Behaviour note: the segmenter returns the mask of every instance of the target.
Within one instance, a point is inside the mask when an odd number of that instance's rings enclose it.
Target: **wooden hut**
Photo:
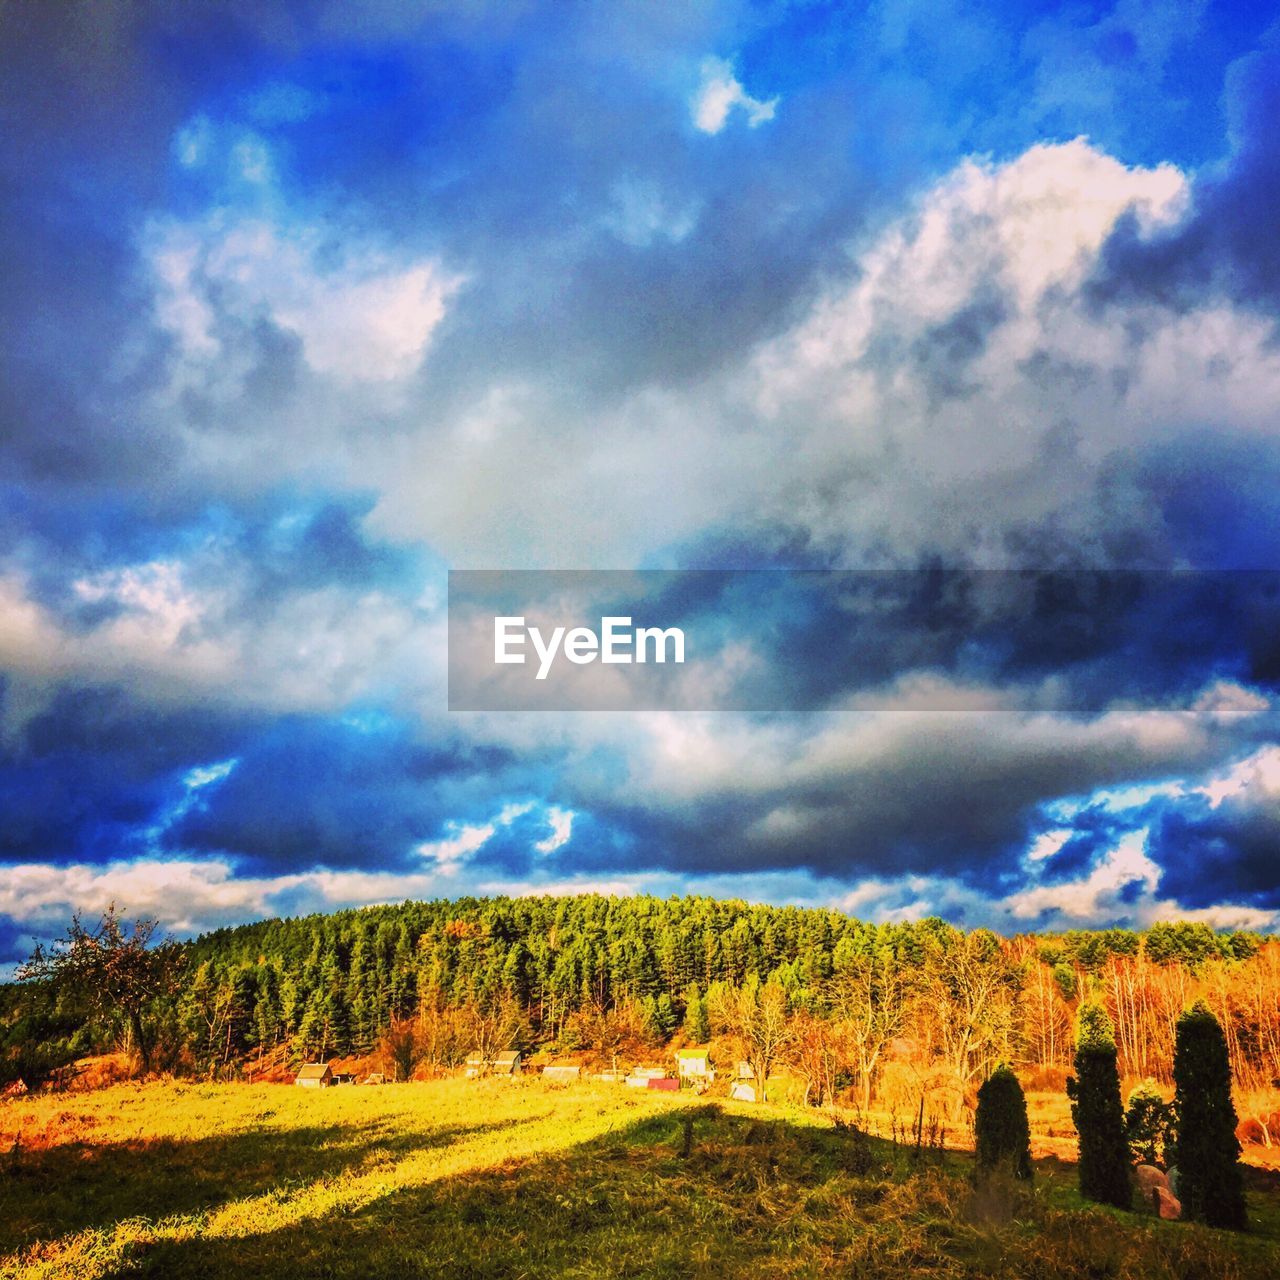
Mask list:
[[[311,1063],[302,1065],[295,1079],[295,1084],[302,1087],[311,1088],[324,1088],[331,1087],[334,1083],[334,1075],[328,1063]]]

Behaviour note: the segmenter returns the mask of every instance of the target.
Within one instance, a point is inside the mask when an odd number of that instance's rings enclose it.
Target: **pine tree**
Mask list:
[[[1076,1076],[1067,1080],[1073,1121],[1079,1136],[1078,1173],[1081,1194],[1087,1199],[1123,1208],[1131,1208],[1132,1198],[1127,1141],[1113,1028],[1105,1011],[1098,1003],[1082,1006],[1078,1020],[1075,1062]]]
[[[1247,1226],[1239,1144],[1235,1135],[1237,1120],[1231,1096],[1231,1072],[1225,1036],[1215,1016],[1202,1001],[1183,1014],[1177,1024],[1173,1071],[1177,1120],[1176,1163],[1179,1173],[1179,1193],[1185,1216],[1215,1226],[1242,1230]]]
[[[704,1044],[709,1040],[711,1035],[709,1018],[706,1004],[696,986],[690,989],[685,1011],[684,1032],[688,1042],[695,1044]]]
[[[1030,1179],[1033,1175],[1030,1153],[1030,1132],[1025,1098],[1017,1077],[1007,1065],[1001,1063],[979,1089],[975,1122],[976,1162],[980,1173],[1007,1167],[1018,1179]]]

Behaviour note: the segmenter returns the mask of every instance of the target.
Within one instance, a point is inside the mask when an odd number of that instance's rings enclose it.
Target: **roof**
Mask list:
[[[299,1070],[296,1079],[301,1080],[320,1079],[331,1072],[329,1065],[325,1063],[303,1064]]]
[[[521,1054],[518,1051],[509,1051],[495,1055],[493,1061],[497,1064],[509,1065],[520,1059]]]

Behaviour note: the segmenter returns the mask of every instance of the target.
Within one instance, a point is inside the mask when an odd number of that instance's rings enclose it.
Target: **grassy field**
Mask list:
[[[815,1113],[704,1102],[601,1085],[554,1086],[530,1079],[305,1091],[282,1085],[121,1085],[91,1093],[36,1096],[0,1104],[0,1276],[84,1280],[125,1274],[164,1277],[613,1277],[758,1276],[1120,1278],[1139,1280],[1262,1280],[1280,1274],[1280,1188],[1271,1172],[1250,1169],[1250,1206],[1255,1228],[1247,1237],[1084,1207],[1075,1195],[1073,1168],[1052,1159],[1039,1162],[1034,1188],[972,1190],[965,1153],[915,1153],[886,1141],[857,1139]]]

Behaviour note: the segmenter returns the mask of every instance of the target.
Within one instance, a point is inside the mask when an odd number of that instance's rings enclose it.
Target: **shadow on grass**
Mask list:
[[[106,1227],[133,1216],[154,1219],[211,1208],[273,1190],[284,1191],[357,1169],[371,1161],[442,1146],[493,1126],[484,1123],[402,1134],[372,1132],[355,1124],[261,1129],[198,1140],[153,1139],[124,1143],[68,1143],[44,1150],[0,1154],[0,1255],[15,1252],[33,1243],[93,1227]]]
[[[623,1278],[790,1277],[977,1280],[997,1276],[1018,1280],[1219,1280],[1274,1280],[1280,1269],[1276,1238],[1244,1237],[1072,1204],[1075,1167],[1047,1161],[1033,1188],[1010,1186],[1008,1212],[993,1215],[975,1200],[969,1156],[930,1151],[919,1157],[890,1143],[827,1127],[724,1111],[712,1103],[698,1103],[651,1115],[553,1154],[522,1148],[514,1130],[505,1167],[397,1187],[395,1165],[387,1166],[385,1192],[371,1203],[283,1228],[236,1237],[139,1242],[128,1258],[129,1273],[178,1280],[191,1278],[324,1277],[334,1280],[446,1278],[457,1280]],[[386,1139],[365,1145],[343,1131],[308,1130],[270,1136],[244,1186],[226,1168],[235,1152],[193,1149],[188,1165],[216,1161],[219,1200],[355,1167],[375,1148],[390,1151]],[[473,1130],[462,1129],[404,1137],[404,1154],[461,1140]],[[1251,1196],[1280,1197],[1275,1178],[1251,1180]]]
[[[532,1155],[505,1168],[396,1191],[352,1214],[246,1239],[160,1243],[138,1258],[142,1274],[159,1277],[329,1277],[335,1280],[411,1277],[481,1280],[604,1277],[685,1280],[695,1277],[852,1277],[867,1280],[937,1277],[1096,1280],[1100,1277],[1144,1277],[1150,1280],[1274,1280],[1280,1258],[1273,1243],[1145,1219],[1063,1208],[1054,1188],[1011,1188],[1012,1203],[996,1226],[976,1201],[968,1156],[936,1152],[917,1157],[886,1142],[827,1128],[727,1113],[706,1103],[659,1114],[556,1154]]]

